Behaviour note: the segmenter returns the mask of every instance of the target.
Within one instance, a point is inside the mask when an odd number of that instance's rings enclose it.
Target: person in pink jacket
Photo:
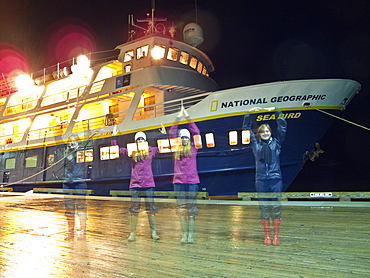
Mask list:
[[[180,218],[180,222],[182,231],[182,236],[181,243],[194,243],[194,234],[195,218],[198,214],[198,210],[196,206],[197,194],[200,181],[198,175],[196,158],[197,156],[197,150],[194,145],[193,138],[194,135],[200,135],[200,131],[194,122],[192,122],[184,108],[182,108],[174,123],[170,129],[169,133],[172,138],[181,137],[182,148],[176,151],[174,157],[174,175],[173,179],[174,189],[176,193],[177,201],[177,214]],[[178,122],[184,115],[188,121],[188,129],[182,129],[178,130]]]
[[[136,230],[139,211],[140,213],[140,193],[144,191],[146,195],[145,202],[146,209],[150,226],[152,239],[156,240],[160,239],[156,231],[156,214],[158,211],[154,204],[153,194],[155,187],[152,170],[152,162],[153,158],[158,152],[158,148],[149,146],[144,150],[137,148],[137,151],[133,152],[132,156],[130,157],[132,162],[130,186],[131,198],[131,205],[129,209],[131,227],[130,234],[128,241],[135,241],[136,237]],[[140,131],[135,134],[135,141],[138,147],[142,143],[146,142],[146,137],[145,133]],[[128,150],[125,148],[120,148],[121,153],[128,156]]]

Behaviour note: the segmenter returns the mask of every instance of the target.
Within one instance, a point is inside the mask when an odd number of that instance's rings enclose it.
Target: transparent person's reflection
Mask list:
[[[172,138],[178,137],[181,138],[181,146],[174,152],[174,173],[173,182],[177,200],[177,214],[180,220],[182,235],[181,243],[194,243],[194,233],[195,219],[198,214],[198,210],[196,206],[198,189],[200,180],[198,175],[196,159],[197,155],[197,149],[194,144],[194,136],[200,136],[200,131],[194,122],[192,122],[186,110],[182,107],[174,123],[171,127],[169,133]],[[182,117],[185,117],[188,123],[188,129],[182,129],[178,130],[178,123]]]
[[[74,133],[70,138],[65,150],[64,171],[63,189],[80,190],[74,196],[66,194],[64,198],[65,204],[65,213],[67,221],[68,229],[66,240],[74,238],[75,234],[75,222],[76,214],[80,224],[78,236],[79,239],[85,238],[86,232],[87,213],[86,212],[86,201],[84,196],[86,193],[87,186],[85,178],[85,163],[78,163],[77,158],[77,154],[79,150],[83,150],[87,145],[83,141],[79,141],[77,136]]]
[[[152,161],[154,157],[158,152],[158,147],[152,147],[148,145],[146,134],[141,131],[135,134],[135,143],[128,144],[126,148],[120,148],[121,153],[130,157],[132,165],[131,170],[130,188],[131,198],[131,204],[129,209],[130,219],[130,234],[128,241],[136,241],[136,230],[140,208],[141,193],[145,193],[144,199],[145,201],[145,209],[148,216],[152,239],[159,240],[160,238],[156,231],[156,214],[158,211],[154,204],[153,192],[155,188],[155,184],[152,171]]]
[[[281,111],[275,111],[275,117],[277,124],[276,136],[272,136],[272,130],[269,124],[263,124],[258,127],[256,134],[252,131],[252,124],[249,113],[244,116],[243,129],[250,131],[250,143],[255,157],[256,169],[256,173],[255,178],[256,182],[255,186],[258,193],[260,214],[260,221],[263,227],[265,236],[264,244],[269,245],[279,245],[280,241],[279,236],[282,210],[281,205],[281,192],[283,187],[282,180],[282,176],[280,166],[280,159],[281,147],[286,135],[287,125],[286,120],[284,119]],[[270,218],[272,219],[274,228],[274,237],[271,241],[270,230]],[[250,111],[260,111],[260,108],[255,108]],[[273,110],[274,108],[268,109]]]

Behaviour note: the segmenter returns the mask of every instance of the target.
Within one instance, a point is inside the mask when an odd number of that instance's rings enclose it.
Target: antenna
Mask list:
[[[197,0],[195,0],[195,15],[196,19],[195,17],[195,22],[198,23],[198,17],[197,4]]]

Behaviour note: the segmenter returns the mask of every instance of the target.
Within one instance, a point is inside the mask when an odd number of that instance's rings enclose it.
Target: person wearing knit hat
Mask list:
[[[250,142],[256,161],[256,191],[258,191],[260,215],[260,221],[263,227],[265,236],[264,244],[269,245],[279,245],[280,243],[279,232],[280,234],[281,214],[282,212],[280,199],[283,186],[282,181],[282,176],[280,166],[280,159],[281,147],[286,135],[287,127],[287,123],[283,116],[281,111],[275,111],[275,117],[277,124],[277,129],[276,136],[272,136],[272,130],[269,124],[263,124],[259,126],[256,135],[252,130],[252,125],[249,113],[244,116],[243,126],[243,130],[250,130]],[[274,237],[271,241],[270,232],[270,218],[272,219],[274,228]],[[250,111],[254,112],[261,110],[261,108],[254,108]],[[274,198],[267,198],[266,194],[272,194]],[[275,108],[265,108],[265,110],[270,111],[275,110]]]
[[[186,110],[182,107],[180,112],[176,118],[175,122],[171,127],[169,133],[172,138],[181,137],[182,148],[174,153],[174,175],[173,179],[174,189],[176,193],[177,201],[177,215],[179,216],[181,225],[182,235],[181,243],[194,243],[194,235],[195,219],[198,214],[198,210],[196,206],[196,198],[200,182],[198,173],[196,160],[197,154],[197,149],[194,145],[193,138],[194,135],[200,135],[200,131],[194,122],[192,122]],[[188,129],[182,129],[178,130],[178,122],[184,115],[188,122]]]
[[[132,164],[131,171],[130,187],[131,197],[131,204],[129,209],[130,219],[130,234],[128,241],[136,241],[136,230],[138,219],[138,215],[140,211],[140,193],[145,192],[146,196],[145,201],[145,205],[151,231],[151,238],[158,241],[160,238],[156,231],[156,214],[158,211],[154,204],[153,194],[155,186],[152,169],[152,161],[154,157],[158,152],[158,148],[147,145],[147,137],[145,133],[139,130],[134,136],[136,148],[135,152],[132,153],[131,160]],[[128,156],[128,148],[120,148],[121,153]]]

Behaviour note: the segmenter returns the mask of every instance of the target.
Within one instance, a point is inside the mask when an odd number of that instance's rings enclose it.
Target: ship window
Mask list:
[[[55,159],[55,155],[53,154],[49,154],[47,157],[47,166],[50,166],[54,163]]]
[[[5,160],[5,169],[15,169],[15,167],[16,159],[14,158],[9,158]]]
[[[243,130],[242,133],[242,144],[250,144],[250,130]]]
[[[30,157],[26,157],[25,160],[25,167],[27,168],[36,167],[37,165],[37,156],[28,156]]]
[[[215,146],[214,134],[212,133],[206,133],[205,136],[206,140],[206,144],[208,148],[216,147]]]
[[[207,68],[204,66],[202,72],[202,74],[208,76]]]
[[[145,107],[144,110],[145,111],[147,111],[154,110],[154,106],[151,106],[149,105],[154,105],[155,103],[155,95],[150,95],[152,96],[145,97],[144,100],[144,106],[145,106],[149,106],[151,107]]]
[[[123,62],[127,62],[132,60],[134,56],[134,50],[128,50],[130,51],[126,51],[124,55],[124,59]]]
[[[192,56],[190,60],[189,66],[193,68],[194,69],[196,69],[197,64],[197,60],[198,61],[196,57]]]
[[[237,145],[238,143],[238,136],[237,131],[230,131],[229,134],[229,144],[232,145]]]
[[[125,73],[130,72],[132,68],[132,65],[130,64],[126,64],[124,67],[124,69]]]
[[[194,135],[193,137],[194,145],[196,149],[201,149],[202,147],[202,142],[201,135]]]
[[[177,60],[177,58],[179,50],[176,48],[174,48],[170,47],[168,51],[167,58],[168,60],[175,61]]]
[[[100,150],[100,159],[103,160],[108,160],[115,159],[119,158],[119,146],[117,145],[113,146],[101,147]]]
[[[189,54],[185,52],[182,51],[180,55],[179,62],[185,65],[189,64],[188,63],[189,58]]]
[[[77,151],[77,163],[90,162],[94,161],[93,160],[93,150],[91,149],[87,149],[89,150],[85,150]]]
[[[147,45],[137,48],[136,53],[136,57],[138,60],[143,58],[147,57],[149,48],[149,45]]]
[[[182,143],[181,138],[177,137],[176,138],[160,139],[157,140],[158,149],[159,153],[167,153],[174,152],[182,150]]]
[[[199,61],[198,63],[197,70],[200,74],[201,73],[203,68],[203,63]]]
[[[151,51],[151,55],[153,59],[158,60],[164,58],[165,50],[166,50],[166,46],[162,45],[154,45],[153,49]]]

